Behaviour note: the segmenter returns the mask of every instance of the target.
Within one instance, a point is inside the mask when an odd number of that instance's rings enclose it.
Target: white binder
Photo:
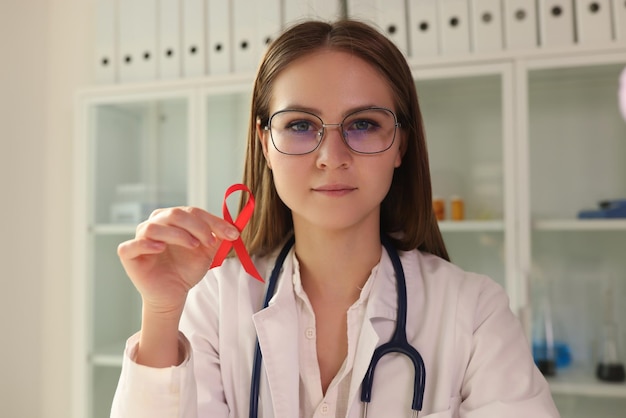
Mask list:
[[[536,0],[505,0],[503,3],[503,20],[505,36],[504,43],[505,49],[511,50],[532,49],[538,47],[538,39],[537,35],[538,29],[538,21]]]
[[[95,66],[94,77],[96,82],[107,84],[115,83],[117,80],[117,21],[116,0],[97,0],[95,6]]]
[[[406,55],[408,55],[408,39],[406,15],[407,15],[405,0],[376,0],[378,12],[377,17],[377,25],[382,28],[387,37]]]
[[[416,58],[437,56],[439,52],[439,36],[437,0],[409,0],[407,5],[408,7],[408,27],[407,29],[409,37],[409,56]]]
[[[158,5],[158,26],[157,57],[158,75],[160,79],[175,79],[180,78],[182,61],[181,52],[181,31],[180,0],[159,0]]]
[[[398,48],[406,55],[408,55],[408,33],[406,16],[407,12],[404,0],[348,0],[347,4],[348,8],[348,16],[374,24],[391,40],[395,43]]]
[[[308,0],[288,0],[283,2],[284,27],[287,27],[299,20],[305,17],[309,16],[309,9]]]
[[[539,19],[539,42],[541,46],[549,47],[573,45],[575,40],[574,35],[574,13],[572,0],[539,0],[539,7],[538,11]]]
[[[312,11],[316,17],[322,20],[330,21],[334,21],[342,17],[343,12],[342,9],[342,5],[343,1],[339,0],[309,0],[309,4],[312,4]]]
[[[304,18],[308,17],[312,14],[309,10],[309,0],[288,0],[283,2],[284,26],[287,27],[296,22]]]
[[[373,23],[377,24],[378,20],[378,7],[377,0],[347,0],[347,13],[348,17],[366,21],[366,22]]]
[[[232,44],[231,22],[233,21],[230,1],[218,0],[208,0],[206,10],[206,33],[207,37],[206,41],[208,74],[212,75],[219,74],[226,74],[232,72],[232,57],[233,53]]]
[[[283,26],[286,27],[303,20],[312,18],[325,21],[333,21],[341,17],[341,0],[286,0],[282,2],[284,15]]]
[[[118,5],[119,37],[120,44],[118,57],[119,67],[119,77],[121,82],[153,80],[157,77],[156,43],[157,33],[156,27],[157,21],[155,0],[120,0]]]
[[[204,33],[205,4],[204,0],[182,0],[182,30],[183,60],[182,71],[184,77],[199,77],[206,74],[205,64],[206,50],[205,43],[206,37]]]
[[[256,0],[257,7],[256,30],[255,42],[257,43],[257,50],[259,55],[256,57],[257,65],[268,46],[280,33],[282,28],[281,5],[279,0]]]
[[[255,0],[232,0],[233,13],[232,15],[233,33],[233,68],[236,73],[249,73],[254,71],[257,66],[257,57],[259,56],[257,44],[255,41],[256,37],[256,20],[257,20]]]
[[[612,18],[613,28],[613,39],[617,42],[622,44],[626,44],[626,3],[622,0],[612,0],[612,12],[613,20]]]
[[[577,32],[576,36],[578,43],[585,44],[591,44],[606,43],[610,42],[612,38],[611,17],[611,0],[575,0],[575,6],[576,28]]]
[[[449,55],[469,53],[470,47],[469,9],[467,0],[440,0],[439,26],[441,35],[441,51],[442,55]]]
[[[504,36],[502,20],[502,7],[501,0],[470,0],[470,18],[471,42],[474,52],[491,52],[503,50],[503,40]]]

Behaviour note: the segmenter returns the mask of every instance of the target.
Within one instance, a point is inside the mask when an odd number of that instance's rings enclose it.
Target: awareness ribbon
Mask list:
[[[234,184],[227,189],[225,195],[223,205],[223,215],[224,219],[234,225],[241,233],[245,226],[251,218],[254,208],[255,202],[253,194],[248,187],[242,184]],[[233,241],[223,240],[215,255],[210,268],[220,266],[223,262],[233,246],[239,258],[246,272],[257,280],[263,283],[265,282],[258,272],[251,259],[249,254],[246,249],[241,237]],[[233,193],[239,191],[248,193],[249,197],[246,203],[234,222],[227,207],[227,198]]]

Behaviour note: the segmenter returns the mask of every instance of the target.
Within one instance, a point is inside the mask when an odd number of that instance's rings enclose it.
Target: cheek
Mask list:
[[[399,149],[397,153],[396,152],[396,157],[394,163],[394,168],[398,168],[402,164],[402,160],[403,154]]]
[[[304,178],[303,162],[299,158],[292,156],[286,156],[277,152],[270,151],[267,156],[267,160],[272,172],[273,179],[276,190],[280,198],[287,206],[291,208],[290,202],[297,190],[305,185]]]

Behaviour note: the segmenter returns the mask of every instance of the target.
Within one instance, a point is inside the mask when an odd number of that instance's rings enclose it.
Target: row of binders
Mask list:
[[[96,82],[106,84],[126,82],[176,79],[235,73],[249,73],[255,70],[267,44],[286,26],[296,20],[313,17],[325,20],[335,20],[343,15],[343,6],[340,0],[96,0],[95,17]]]
[[[491,53],[507,50],[531,50],[537,48],[559,48],[578,44],[589,45],[600,45],[612,43],[620,43],[626,46],[626,1],[622,0],[383,0],[348,0],[348,14],[354,16],[375,17],[375,21],[408,56],[413,58],[478,53]],[[405,10],[407,19],[401,19]]]
[[[307,18],[334,20],[345,15],[375,23],[410,58],[418,58],[570,46],[575,44],[596,45],[615,43],[626,45],[626,1],[622,0],[96,0],[95,15],[96,82],[107,84],[125,82],[163,80],[235,73],[253,73],[267,45],[284,28],[295,21]]]

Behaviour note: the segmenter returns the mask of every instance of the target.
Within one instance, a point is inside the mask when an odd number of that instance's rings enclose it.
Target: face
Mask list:
[[[403,135],[400,127],[396,131],[395,140],[389,149],[379,154],[357,154],[346,145],[337,126],[326,127],[322,142],[315,151],[302,155],[287,155],[280,152],[274,147],[269,133],[258,124],[257,129],[268,165],[271,169],[278,194],[283,201],[292,211],[296,233],[303,228],[320,228],[338,230],[349,228],[372,228],[376,233],[379,229],[380,204],[389,190],[394,170],[401,164]],[[289,65],[278,75],[273,85],[270,107],[270,115],[285,109],[305,110],[318,116],[327,124],[337,124],[356,110],[372,107],[383,107],[395,111],[393,96],[386,80],[367,62],[349,53],[324,49],[302,57]]]

